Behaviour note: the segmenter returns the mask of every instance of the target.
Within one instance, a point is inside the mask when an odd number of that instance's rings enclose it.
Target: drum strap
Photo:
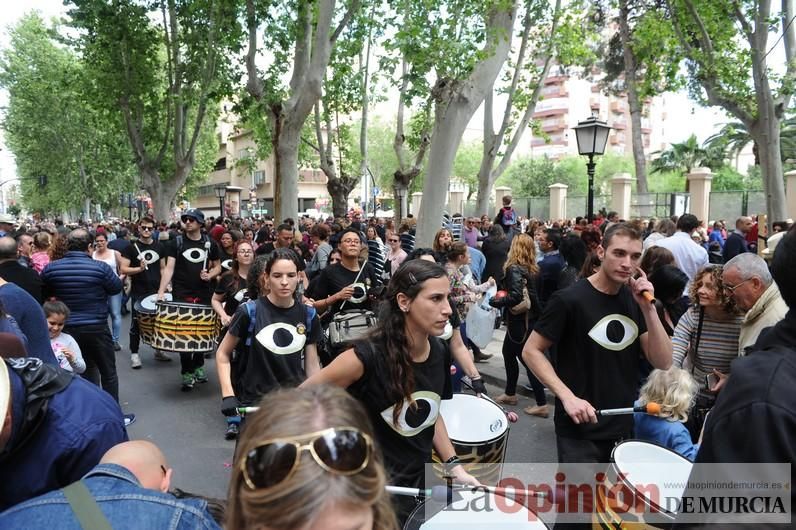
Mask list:
[[[245,344],[247,347],[251,347],[252,339],[255,333],[256,317],[256,300],[250,300],[243,304],[246,308],[249,318],[249,322]],[[312,328],[312,321],[316,314],[315,308],[304,304],[301,304],[305,309],[306,334],[307,332],[308,336]]]

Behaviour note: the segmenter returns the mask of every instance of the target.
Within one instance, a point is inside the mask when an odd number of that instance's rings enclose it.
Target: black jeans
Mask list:
[[[135,304],[143,298],[130,295],[131,307],[131,324],[129,332],[129,349],[132,354],[137,354],[140,346],[140,330],[138,320],[139,314],[135,308]]]
[[[502,352],[506,373],[506,381],[505,394],[509,396],[515,395],[519,374],[519,362],[524,367],[532,388],[537,405],[545,405],[547,402],[544,387],[541,382],[537,379],[525,363],[522,357],[522,350],[535,321],[530,321],[527,327],[524,319],[510,319],[507,326],[507,330],[502,347]]]
[[[118,379],[115,361],[115,355],[112,338],[107,323],[101,324],[86,325],[75,327],[65,327],[64,332],[72,336],[79,345],[87,367],[84,375],[86,379],[99,386],[111,395],[117,403],[119,402],[118,391]]]

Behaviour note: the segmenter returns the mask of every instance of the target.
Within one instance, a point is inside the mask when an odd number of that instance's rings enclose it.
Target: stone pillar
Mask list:
[[[502,197],[506,195],[511,195],[511,188],[507,187],[496,187],[494,190],[495,197],[494,204],[496,210],[501,208],[503,204],[502,203]]]
[[[464,196],[465,195],[463,191],[449,191],[449,209],[448,213],[452,216],[456,213],[460,213],[464,214],[463,210]]]
[[[690,212],[694,215],[701,221],[708,222],[709,218],[710,197],[713,175],[709,168],[699,167],[694,169],[687,176],[690,186]]]
[[[630,220],[631,188],[633,177],[628,173],[620,173],[611,178],[612,195],[611,204],[611,209],[619,214],[619,218],[623,220]]]
[[[554,221],[561,219],[567,219],[567,198],[568,186],[561,183],[556,183],[549,186],[549,218]]]
[[[416,218],[420,210],[420,208],[423,192],[416,192],[412,194],[411,203],[410,214],[411,212]]]
[[[787,216],[792,219],[796,219],[796,170],[785,172],[786,184],[786,194]]]

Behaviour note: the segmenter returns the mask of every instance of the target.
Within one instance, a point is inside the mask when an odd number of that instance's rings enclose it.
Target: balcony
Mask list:
[[[550,85],[554,84],[563,83],[567,78],[567,76],[563,75],[549,75],[549,76],[545,78],[544,83],[546,85]]]
[[[610,102],[610,110],[615,113],[617,113],[624,114],[626,111],[626,107],[624,103],[620,101],[615,100]]]
[[[565,129],[567,125],[566,121],[562,118],[554,119],[546,119],[542,122],[541,126],[541,130],[547,133],[558,131]]]
[[[594,111],[599,111],[600,107],[600,102],[599,98],[591,98],[590,101],[590,109]]]
[[[628,127],[624,120],[616,120],[618,121],[614,121],[611,125],[612,128],[616,130],[624,130]]]

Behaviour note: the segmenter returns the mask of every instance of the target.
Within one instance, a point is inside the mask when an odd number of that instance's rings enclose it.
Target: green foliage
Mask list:
[[[692,134],[685,142],[675,143],[668,149],[651,153],[659,156],[651,161],[652,173],[663,171],[677,171],[686,174],[696,167],[706,167],[717,170],[725,165],[725,151],[724,146],[714,143],[700,146],[695,135]]]
[[[37,14],[28,14],[10,31],[11,45],[3,51],[0,67],[0,84],[8,91],[9,100],[3,123],[7,143],[16,158],[17,170],[21,178],[22,201],[28,209],[45,212],[57,212],[79,209],[87,196],[106,207],[117,203],[119,191],[133,189],[134,166],[126,145],[126,138],[120,116],[93,105],[91,73],[73,52],[57,41],[58,27],[48,28]],[[37,179],[43,175],[48,177],[46,186],[40,187]]]
[[[763,184],[759,168],[753,169],[745,176],[728,166],[719,169],[714,175],[712,182],[712,190],[717,191],[735,191],[739,190],[752,191],[759,191],[763,190]]]

